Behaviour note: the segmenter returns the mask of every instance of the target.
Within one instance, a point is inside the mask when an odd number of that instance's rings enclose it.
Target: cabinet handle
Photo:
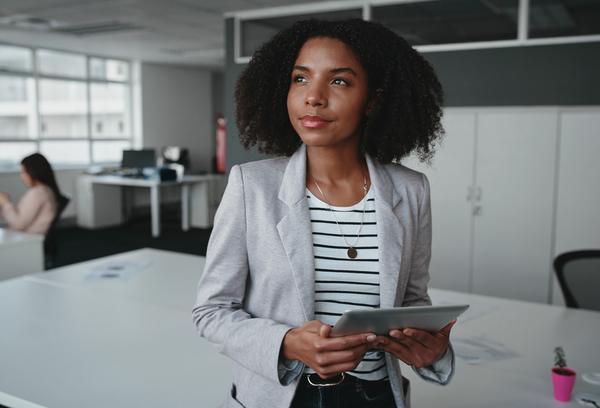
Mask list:
[[[473,209],[473,215],[475,216],[479,216],[481,213],[482,207],[480,205],[476,205]]]
[[[476,191],[476,195],[475,199],[477,202],[481,201],[482,191],[481,187],[477,187]]]

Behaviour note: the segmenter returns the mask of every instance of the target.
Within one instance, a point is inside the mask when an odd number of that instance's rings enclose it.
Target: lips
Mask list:
[[[303,117],[302,116],[301,122],[304,127],[311,128],[318,128],[323,127],[332,122],[323,119],[317,116],[313,116],[307,115]]]

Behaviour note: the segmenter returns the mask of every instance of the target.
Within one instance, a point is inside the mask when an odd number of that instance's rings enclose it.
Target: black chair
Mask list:
[[[567,307],[578,308],[600,311],[600,250],[580,250],[561,254],[554,260],[554,267]]]
[[[56,235],[56,231],[61,215],[69,203],[72,198],[68,195],[62,195],[57,208],[55,216],[45,236],[44,243],[44,247],[45,269],[47,270],[52,268],[55,263],[58,250],[58,245]]]

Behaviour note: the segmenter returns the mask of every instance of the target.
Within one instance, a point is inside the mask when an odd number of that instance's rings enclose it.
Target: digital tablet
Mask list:
[[[435,334],[441,329],[469,308],[469,305],[462,305],[426,306],[403,307],[383,309],[358,309],[346,311],[332,329],[330,336],[332,337],[362,333],[373,333],[377,335],[389,335],[390,330],[395,329],[411,328],[423,330]]]

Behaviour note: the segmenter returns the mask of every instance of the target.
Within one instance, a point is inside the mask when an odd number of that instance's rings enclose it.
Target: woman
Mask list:
[[[40,234],[45,234],[49,228],[56,214],[58,203],[60,202],[61,194],[55,179],[54,173],[49,163],[43,155],[36,153],[23,159],[21,163],[21,172],[20,176],[23,182],[29,189],[16,205],[12,204],[7,193],[0,192],[0,206],[2,210],[2,215],[8,224],[8,229],[29,233]]]
[[[408,381],[401,376],[398,358],[411,366],[424,380],[447,385],[453,373],[454,357],[448,340],[452,323],[435,335],[416,330],[392,330],[387,337],[368,333],[330,339],[329,332],[344,310],[360,307],[394,307],[430,304],[427,288],[431,241],[429,188],[426,176],[391,162],[416,151],[424,161],[431,157],[433,144],[443,133],[440,123],[443,94],[431,66],[400,37],[379,24],[356,19],[333,22],[314,20],[301,21],[277,35],[258,50],[238,79],[236,90],[237,124],[245,149],[257,145],[260,151],[278,158],[234,166],[216,217],[193,315],[199,334],[213,343],[219,352],[235,360],[230,391],[224,407],[409,407]]]

